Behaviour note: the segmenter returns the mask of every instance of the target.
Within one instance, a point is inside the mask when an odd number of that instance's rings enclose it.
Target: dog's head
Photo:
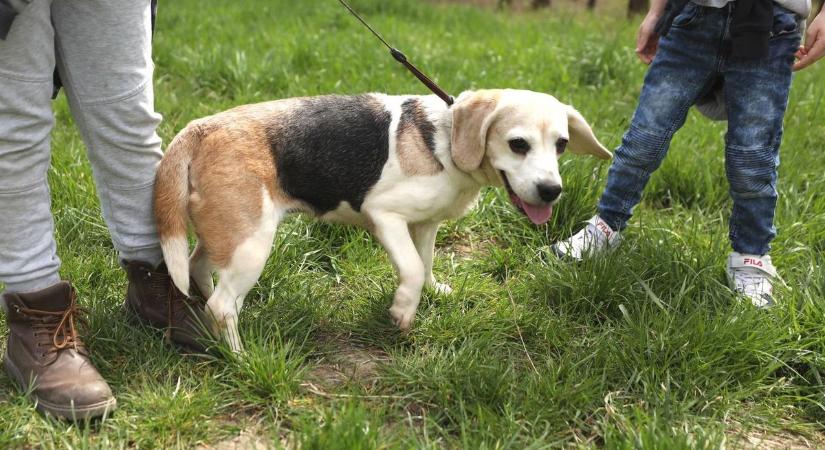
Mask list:
[[[506,187],[512,201],[535,224],[545,223],[550,219],[552,208],[562,192],[562,182],[559,172],[558,157],[567,150],[577,154],[589,154],[606,160],[613,156],[596,138],[589,125],[577,110],[546,94],[520,90],[485,90],[465,92],[460,95],[452,108],[453,118],[451,141],[452,158],[457,168],[465,172],[484,171],[489,182]]]

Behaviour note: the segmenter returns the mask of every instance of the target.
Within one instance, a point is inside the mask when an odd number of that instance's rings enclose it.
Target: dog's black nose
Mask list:
[[[561,185],[555,184],[546,184],[542,183],[537,185],[539,196],[544,202],[549,203],[555,201],[560,195],[562,191]]]

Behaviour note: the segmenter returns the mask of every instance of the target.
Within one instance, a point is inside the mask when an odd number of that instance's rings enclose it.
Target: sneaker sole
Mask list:
[[[51,415],[59,418],[73,421],[93,419],[105,416],[107,416],[117,409],[117,402],[115,397],[104,401],[89,405],[79,406],[67,406],[55,404],[42,400],[32,393],[31,396],[35,403],[35,408],[42,413]],[[20,371],[6,354],[4,357],[4,366],[7,372],[17,384],[24,393],[29,387]]]

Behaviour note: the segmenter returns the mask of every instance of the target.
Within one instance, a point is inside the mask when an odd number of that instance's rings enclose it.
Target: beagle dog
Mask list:
[[[557,159],[565,150],[606,159],[611,157],[580,113],[549,95],[523,90],[483,90],[463,92],[450,108],[436,96],[393,96],[381,94],[295,98],[242,106],[191,122],[173,139],[158,169],[155,185],[154,207],[163,254],[175,286],[187,294],[191,278],[208,299],[206,307],[210,331],[226,340],[233,351],[243,350],[236,324],[245,296],[257,281],[270,254],[277,226],[287,213],[304,212],[326,221],[357,225],[367,228],[386,249],[400,279],[389,314],[402,331],[411,328],[423,287],[428,286],[442,293],[452,292],[449,286],[437,282],[432,272],[434,243],[440,222],[463,216],[476,200],[482,185],[505,186],[513,203],[535,224],[547,223],[563,188]],[[190,258],[187,236],[190,221],[199,240]],[[218,273],[218,286],[213,286],[213,272]]]

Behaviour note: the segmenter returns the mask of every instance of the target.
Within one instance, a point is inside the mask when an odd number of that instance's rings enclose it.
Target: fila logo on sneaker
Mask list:
[[[763,267],[763,263],[761,260],[750,258],[744,258],[743,263],[745,264],[743,265],[748,265],[761,268]]]
[[[598,220],[595,225],[602,233],[604,233],[609,240],[614,232],[604,221],[600,220]]]

